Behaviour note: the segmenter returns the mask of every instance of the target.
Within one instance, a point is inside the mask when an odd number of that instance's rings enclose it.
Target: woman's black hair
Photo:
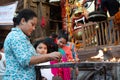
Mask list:
[[[36,13],[30,9],[24,9],[19,12],[17,14],[13,19],[14,24],[14,28],[16,25],[19,25],[22,18],[24,18],[26,22],[34,17],[37,17]]]
[[[62,38],[66,39],[66,42],[68,42],[68,36],[63,34],[64,35],[60,35],[59,34],[58,39]]]

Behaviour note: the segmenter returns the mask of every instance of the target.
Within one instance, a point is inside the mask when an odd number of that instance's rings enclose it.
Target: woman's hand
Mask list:
[[[55,60],[60,61],[62,56],[60,53],[61,52],[53,52],[49,54],[50,60]]]
[[[30,65],[35,64],[41,63],[53,60],[55,60],[59,61],[61,59],[62,55],[61,56],[60,52],[51,52],[53,53],[43,54],[45,55],[40,55],[32,56],[31,58]]]

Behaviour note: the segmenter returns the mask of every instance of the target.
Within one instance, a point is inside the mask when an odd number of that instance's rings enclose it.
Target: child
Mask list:
[[[48,46],[44,40],[40,40],[38,41],[34,44],[34,48],[35,48],[37,53],[39,54],[37,55],[43,55],[48,53]],[[42,80],[52,80],[53,75],[51,71],[51,68],[47,68],[49,69],[41,69]],[[39,65],[50,65],[50,61],[46,62],[38,64]]]

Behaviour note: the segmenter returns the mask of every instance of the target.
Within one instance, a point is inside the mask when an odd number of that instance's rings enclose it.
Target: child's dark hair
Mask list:
[[[25,9],[21,10],[19,13],[18,11],[16,15],[13,19],[14,24],[14,28],[15,26],[20,24],[21,19],[24,18],[26,22],[34,17],[37,17],[36,13],[30,9]]]
[[[48,52],[50,53],[51,52],[58,51],[58,45],[54,42],[52,38],[46,38],[45,41],[46,44],[47,42],[48,46]]]
[[[58,35],[54,33],[50,34],[50,35],[53,39],[58,37]]]
[[[47,50],[49,50],[46,52],[50,53],[51,52],[58,51],[58,47],[57,44],[56,44],[52,41],[53,40],[49,38],[49,40],[47,37],[46,39],[42,39],[37,41],[33,44],[34,48],[36,49],[39,44],[42,43],[46,45],[47,46]]]
[[[43,40],[45,39],[41,39],[41,40],[36,41],[33,45],[35,49],[36,49],[39,44],[42,43],[46,45],[48,47],[47,43]]]

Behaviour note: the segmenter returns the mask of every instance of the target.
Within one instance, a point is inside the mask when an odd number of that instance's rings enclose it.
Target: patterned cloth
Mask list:
[[[73,43],[69,42],[65,45],[69,47],[70,47],[71,51],[72,51],[72,55],[73,59],[79,58],[78,57],[78,55],[76,53],[75,47]]]
[[[73,59],[71,48],[69,46],[65,46],[61,48],[65,51],[65,52],[67,59],[67,61],[72,61]]]
[[[5,75],[3,80],[36,80],[35,69],[34,70],[34,65],[29,65],[31,57],[35,55],[37,55],[35,50],[31,43],[30,43],[29,39],[22,31],[22,30],[17,27],[16,28],[12,28],[12,30],[8,35],[5,40],[4,46],[6,61],[6,70]]]

